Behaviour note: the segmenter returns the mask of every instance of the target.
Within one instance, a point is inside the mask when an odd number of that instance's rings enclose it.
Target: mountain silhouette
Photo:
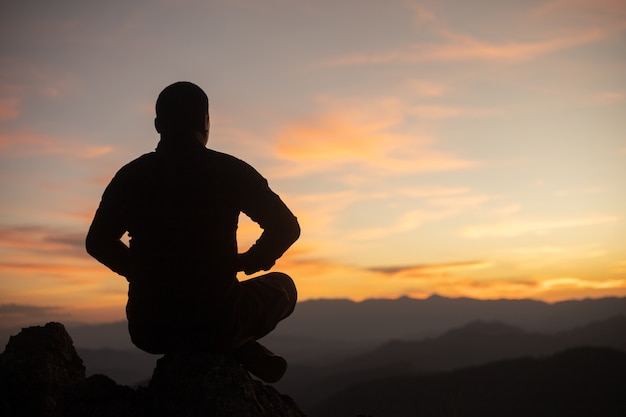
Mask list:
[[[435,336],[452,328],[461,326],[473,321],[502,322],[528,331],[543,332],[557,332],[626,313],[626,298],[609,297],[597,299],[572,300],[553,303],[525,299],[517,300],[504,299],[496,300],[480,300],[468,298],[448,298],[434,295],[425,299],[403,297],[396,299],[371,299],[358,302],[346,300],[313,300],[300,303],[291,317],[285,321],[268,337],[300,336],[309,338],[367,343],[371,342],[378,343],[393,339],[418,339]]]
[[[438,337],[416,341],[412,340],[397,340],[389,341],[373,351],[336,366],[336,368],[360,368],[364,362],[380,365],[399,362],[409,364],[416,371],[446,370],[524,355],[537,356],[553,353],[567,348],[579,346],[599,346],[626,349],[626,316],[616,316],[605,320],[561,332],[549,333],[527,332],[518,327],[496,322],[477,321],[448,331]]]
[[[626,316],[617,316],[602,321],[593,323],[566,331],[554,333],[527,332],[517,327],[501,323],[477,321],[448,331],[438,337],[419,340],[396,340],[390,341],[369,352],[334,363],[325,368],[317,368],[317,373],[310,370],[292,369],[285,381],[278,384],[279,389],[287,390],[301,405],[306,410],[341,389],[360,382],[385,377],[412,374],[416,375],[480,365],[490,362],[521,357],[539,357],[555,353],[564,349],[585,346],[605,347],[626,350]]]
[[[295,398],[305,411],[342,389],[356,383],[400,374],[449,370],[464,366],[479,365],[499,359],[550,354],[569,347],[594,345],[624,348],[626,298],[613,297],[548,303],[531,300],[481,300],[432,296],[426,299],[367,300],[360,302],[345,300],[312,300],[299,303],[293,315],[263,341],[267,346],[285,356],[290,363],[286,376],[275,387]],[[130,343],[126,322],[91,325],[69,325],[68,330],[87,369],[87,376],[102,372],[119,383],[131,386],[149,379],[160,356],[140,352]],[[18,333],[0,330],[0,337]]]
[[[419,375],[401,375],[374,380],[354,385],[342,390],[317,406],[309,413],[309,417],[332,417],[364,415],[392,417],[439,416],[487,417],[552,417],[556,416],[581,417],[595,416],[612,417],[623,417],[626,412],[626,353],[615,348],[583,347],[564,351],[546,358],[523,358],[504,361],[454,371]]]

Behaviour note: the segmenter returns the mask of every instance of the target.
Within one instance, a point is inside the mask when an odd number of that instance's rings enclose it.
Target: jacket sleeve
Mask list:
[[[251,167],[246,165],[246,175],[243,179],[243,193],[241,199],[242,203],[241,210],[260,226],[263,231],[256,243],[246,252],[238,256],[237,267],[238,271],[244,271],[247,275],[263,270],[269,270],[284,253],[300,236],[300,227],[297,219],[277,194],[270,189],[266,180],[255,170]]]
[[[126,191],[121,170],[112,180],[103,193],[102,199],[89,229],[86,239],[86,249],[89,254],[113,271],[128,279],[130,272],[130,250],[120,239],[127,230],[125,222],[125,207],[124,203]]]

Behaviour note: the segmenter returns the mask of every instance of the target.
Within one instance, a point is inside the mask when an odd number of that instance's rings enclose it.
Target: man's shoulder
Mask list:
[[[228,177],[229,179],[238,181],[243,185],[249,186],[260,183],[266,183],[265,179],[253,166],[241,159],[232,155],[206,148],[206,157],[211,159],[210,164],[218,171],[224,172],[224,177]]]
[[[211,163],[221,168],[226,169],[245,171],[254,171],[254,168],[249,164],[243,160],[239,158],[229,154],[213,150],[207,148],[204,153],[205,157],[209,159]]]
[[[238,165],[243,164],[247,165],[247,163],[240,159],[232,155],[211,149],[205,147],[204,152],[205,157],[212,159],[219,163],[220,162],[226,164]]]
[[[156,166],[156,152],[153,151],[142,155],[127,163],[120,168],[116,174],[117,177],[131,175],[138,172],[145,171],[151,166]]]

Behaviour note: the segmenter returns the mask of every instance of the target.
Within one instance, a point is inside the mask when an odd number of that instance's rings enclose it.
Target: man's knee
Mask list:
[[[297,289],[293,280],[290,276],[284,273],[280,272],[273,272],[267,275],[272,279],[280,282],[280,287],[284,290],[288,297],[294,304],[297,300]]]

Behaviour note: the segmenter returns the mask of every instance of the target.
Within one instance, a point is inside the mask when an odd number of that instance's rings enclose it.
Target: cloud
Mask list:
[[[0,122],[14,119],[20,116],[20,106],[23,99],[23,94],[24,88],[16,84],[4,82],[0,81],[0,118]],[[4,73],[3,69],[0,69],[0,80],[3,78]],[[2,60],[0,60],[0,65],[2,64]],[[5,79],[9,79],[9,77],[5,77]]]
[[[616,274],[626,274],[626,260],[621,260],[623,261],[618,261],[613,264],[612,266],[611,273]]]
[[[19,116],[19,99],[15,97],[8,98],[0,98],[0,121],[4,121],[16,118]]]
[[[467,34],[454,32],[446,27],[445,22],[432,12],[420,7],[413,7],[415,26],[428,32],[427,36],[438,38],[434,41],[413,43],[409,45],[377,52],[359,52],[325,60],[320,65],[327,67],[335,67],[361,65],[404,64],[431,62],[502,62],[509,63],[529,61],[559,51],[606,40],[626,30],[625,9],[621,0],[607,0],[595,2],[594,0],[559,0],[546,3],[532,10],[527,15],[511,16],[512,22],[511,26],[533,27],[532,40],[524,40],[528,35],[528,29],[519,36],[520,40],[501,40],[504,36],[500,35],[497,41],[485,40]],[[546,24],[546,28],[540,30],[537,24]],[[555,19],[558,19],[559,26],[555,28]]]
[[[517,62],[532,60],[544,55],[572,47],[593,43],[605,38],[609,35],[605,31],[598,29],[593,29],[571,35],[546,40],[530,42],[510,42],[501,44],[478,40],[469,36],[455,36],[446,43],[430,44],[418,44],[388,52],[355,54],[326,61],[324,65],[330,67],[371,64],[388,64],[432,62],[492,61]]]
[[[91,283],[100,278],[98,274],[103,272],[103,268],[94,261],[83,262],[82,265],[73,260],[66,260],[66,262],[60,262],[57,259],[55,262],[45,261],[33,257],[18,262],[8,261],[10,262],[0,261],[0,272],[4,273],[8,273],[43,276],[48,277],[62,278],[63,282],[69,285],[75,285]]]
[[[406,82],[406,87],[413,93],[418,96],[425,97],[441,97],[445,95],[449,92],[450,88],[444,84],[417,79],[412,79]]]
[[[79,233],[70,233],[43,226],[28,225],[26,226],[0,226],[0,247],[8,249],[39,253],[64,254],[84,254],[84,242],[85,236],[83,232]]]
[[[317,115],[295,121],[279,131],[276,136],[275,153],[284,165],[272,171],[272,175],[289,176],[309,174],[313,172],[327,171],[352,165],[378,173],[399,174],[446,171],[464,169],[477,166],[478,162],[453,155],[436,149],[432,138],[423,134],[403,134],[395,132],[407,116],[406,106],[398,100],[381,100],[377,103],[336,103],[326,99],[322,101],[325,110]]]
[[[606,192],[607,188],[604,186],[589,186],[587,187],[576,187],[561,189],[556,191],[555,194],[558,196],[587,195],[590,194],[597,194],[601,193]]]
[[[390,235],[409,232],[427,224],[443,220],[480,207],[496,197],[490,195],[473,193],[471,189],[456,187],[419,187],[415,189],[402,188],[398,190],[389,189],[385,197],[388,201],[397,196],[407,197],[421,200],[417,202],[411,202],[409,206],[414,207],[418,204],[425,207],[403,211],[390,223],[380,227],[365,227],[344,236],[353,240],[369,240],[380,239]]]
[[[75,159],[89,159],[96,158],[110,153],[114,150],[112,146],[97,146],[86,144],[78,140],[68,139],[62,139],[47,135],[27,133],[17,133],[15,134],[0,134],[0,152],[2,152],[4,158],[11,157],[26,157],[44,155],[55,155],[67,157]]]
[[[585,24],[610,24],[611,22],[620,21],[626,16],[626,9],[622,0],[552,0],[543,3],[536,7],[531,12],[531,16],[536,18],[551,19],[557,16],[561,21],[566,20],[581,22]]]
[[[4,280],[3,287],[28,287],[34,284],[34,280],[23,284],[16,282],[25,277],[43,277],[61,279],[63,285],[81,285],[91,283],[105,272],[104,268],[96,262],[91,260],[84,249],[85,232],[73,233],[43,226],[2,226],[0,230],[0,277]],[[51,292],[50,285],[62,285],[45,282],[42,287]]]
[[[509,237],[514,237],[531,234],[544,234],[554,230],[578,227],[592,226],[608,224],[612,224],[620,221],[618,216],[607,216],[584,217],[580,218],[549,220],[535,220],[523,219],[491,224],[472,226],[468,226],[462,230],[462,235],[469,238],[486,238]]]
[[[386,236],[395,234],[408,232],[417,228],[425,224],[447,218],[457,213],[457,210],[429,210],[417,209],[404,212],[394,220],[392,224],[381,227],[366,228],[362,228],[346,235],[345,238],[359,241],[380,239]]]
[[[56,306],[40,306],[21,304],[10,303],[8,304],[0,304],[0,326],[22,326],[34,323],[43,323],[48,321],[66,319],[72,315],[64,311],[64,308]]]
[[[0,315],[14,315],[16,314],[28,316],[43,314],[60,309],[60,307],[50,306],[37,306],[29,305],[7,304],[0,304]]]
[[[412,107],[409,111],[410,113],[421,119],[429,119],[442,120],[454,118],[471,117],[489,117],[502,114],[502,110],[494,108],[468,108],[452,106],[419,105]]]
[[[595,94],[592,98],[592,102],[596,104],[603,105],[610,105],[619,104],[623,103],[626,99],[626,93],[619,91],[613,91],[611,92],[603,92]]]
[[[544,289],[549,290],[557,288],[565,288],[572,289],[570,288],[583,289],[606,289],[617,288],[626,286],[626,280],[622,279],[605,279],[601,280],[595,279],[594,280],[577,278],[578,277],[559,277],[557,278],[552,278],[544,279],[539,282],[539,286]]]
[[[304,231],[307,236],[312,235],[319,237],[324,236],[327,238],[331,236],[336,236],[338,229],[335,223],[337,215],[352,205],[363,201],[372,200],[380,200],[388,197],[387,193],[371,191],[361,192],[353,189],[348,191],[327,192],[304,194],[297,194],[288,197],[289,205],[296,212],[301,223],[309,232]]]
[[[403,266],[392,266],[367,268],[371,271],[384,273],[391,277],[398,278],[420,278],[429,276],[433,274],[439,274],[451,271],[486,268],[492,266],[492,262],[486,261],[464,261],[450,263]]]

